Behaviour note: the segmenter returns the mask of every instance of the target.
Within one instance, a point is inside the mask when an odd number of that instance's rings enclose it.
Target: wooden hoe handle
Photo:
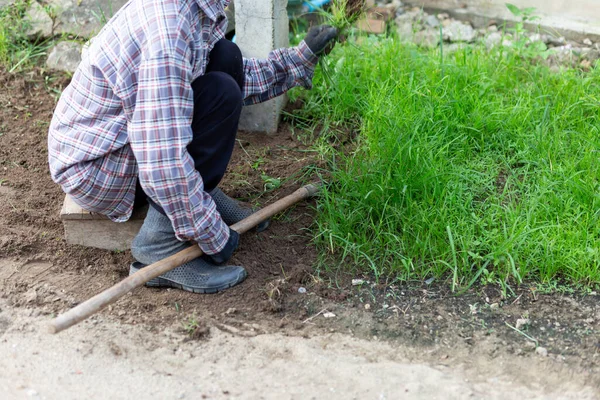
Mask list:
[[[49,326],[49,332],[54,334],[66,329],[83,320],[110,304],[114,302],[132,290],[161,275],[183,264],[199,257],[203,254],[198,246],[192,246],[184,250],[164,259],[143,268],[111,287],[64,313],[53,320]],[[231,228],[241,234],[246,232],[265,220],[286,209],[298,202],[312,196],[318,192],[318,186],[310,184],[297,190],[293,193],[260,210],[241,221],[231,226]]]

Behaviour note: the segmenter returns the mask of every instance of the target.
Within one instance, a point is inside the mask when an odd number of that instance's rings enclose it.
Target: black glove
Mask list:
[[[239,243],[239,234],[235,231],[230,229],[230,234],[229,239],[227,243],[223,249],[218,253],[210,255],[206,254],[202,256],[204,260],[213,264],[221,265],[228,261],[232,256],[235,251],[238,247]]]
[[[335,38],[337,38],[338,30],[331,26],[325,25],[321,25],[310,28],[304,40],[309,48],[315,55],[328,54],[333,48],[335,44]]]

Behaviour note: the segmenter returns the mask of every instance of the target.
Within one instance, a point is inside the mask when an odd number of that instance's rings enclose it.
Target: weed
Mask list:
[[[280,178],[275,178],[270,176],[265,173],[261,173],[261,178],[264,184],[264,191],[270,191],[278,189],[281,185],[282,183]]]
[[[191,335],[195,329],[197,329],[200,325],[196,316],[189,316],[188,319],[181,323],[185,332]]]
[[[191,339],[201,339],[206,337],[209,333],[209,328],[206,324],[202,322],[194,315],[192,315],[185,320],[182,324],[182,328],[187,335]]]
[[[529,58],[538,57],[545,59],[549,56],[551,52],[547,47],[545,43],[541,41],[533,41],[532,43],[527,35],[528,31],[525,27],[526,23],[535,21],[540,18],[534,14],[536,9],[534,7],[524,8],[519,8],[512,4],[507,3],[506,5],[509,11],[516,17],[520,19],[510,31],[513,35],[513,44],[510,48],[511,51],[514,51],[521,55]]]
[[[343,35],[363,14],[365,7],[365,0],[332,0],[328,9],[317,8],[322,17],[324,18],[327,24],[336,28]]]
[[[521,330],[513,326],[507,322],[504,323],[510,328],[534,343],[536,348],[539,347],[539,343],[538,340],[530,336]]]
[[[37,63],[40,58],[46,55],[47,50],[51,45],[53,41],[46,39],[28,39],[27,34],[30,24],[24,17],[27,10],[28,2],[24,0],[18,0],[10,6],[0,8],[0,63],[11,73],[20,71],[29,68]]]

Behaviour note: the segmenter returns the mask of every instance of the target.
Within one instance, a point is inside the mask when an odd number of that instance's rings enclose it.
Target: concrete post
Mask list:
[[[289,26],[287,10],[287,0],[235,0],[236,42],[240,48],[244,57],[265,58],[271,50],[289,46]],[[245,107],[242,113],[239,129],[248,131],[273,133],[277,131],[280,113],[287,100],[284,95],[277,98],[261,104]]]

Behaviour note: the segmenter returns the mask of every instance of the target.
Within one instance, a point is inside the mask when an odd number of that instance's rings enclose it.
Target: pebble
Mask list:
[[[331,312],[327,312],[323,314],[324,318],[334,318],[337,316],[333,313]]]
[[[534,342],[529,341],[525,343],[524,347],[528,350],[533,350],[537,347],[536,346]]]
[[[475,30],[469,25],[463,23],[459,21],[453,21],[447,25],[443,31],[443,35],[445,40],[452,42],[471,42],[475,39],[477,34]]]
[[[355,286],[363,285],[366,282],[362,279],[352,279],[352,285]]]
[[[492,310],[496,310],[499,309],[499,304],[497,303],[493,303],[490,305],[490,309]]]
[[[549,39],[549,43],[555,46],[561,46],[566,44],[566,39],[563,37],[557,37],[559,38],[554,37],[550,37]]]
[[[370,310],[371,306],[371,305],[367,303],[367,304],[364,305],[365,310]]]
[[[583,41],[583,44],[587,46],[592,46],[593,44],[593,43],[589,38],[585,38]]]
[[[433,15],[428,15],[425,20],[426,24],[433,28],[435,28],[439,26],[440,24],[439,20]]]
[[[36,290],[33,288],[32,288],[25,294],[25,298],[27,303],[32,303],[36,302],[38,297],[37,294]]]
[[[303,287],[299,287],[298,290],[298,291],[300,294],[304,294],[307,293],[307,289]]]
[[[516,329],[520,329],[530,324],[530,319],[526,318],[521,318],[516,321]]]
[[[541,356],[542,357],[547,357],[548,355],[548,350],[546,348],[542,347],[537,347],[535,351],[535,353]]]

